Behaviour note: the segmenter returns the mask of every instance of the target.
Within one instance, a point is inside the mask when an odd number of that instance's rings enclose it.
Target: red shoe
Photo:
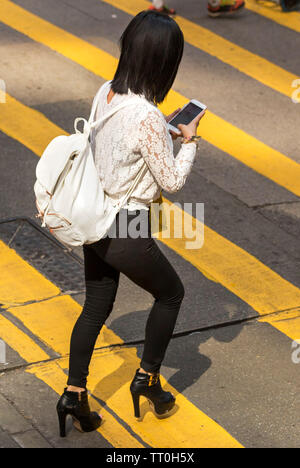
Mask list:
[[[208,5],[208,15],[212,17],[222,16],[233,14],[239,11],[244,8],[245,4],[245,0],[221,0],[219,5],[216,6],[212,6],[209,2]]]
[[[157,12],[166,14],[172,16],[176,15],[176,13],[175,9],[171,8],[170,8],[165,5],[162,7],[158,9],[156,8],[152,5],[150,5],[149,10],[151,10]]]

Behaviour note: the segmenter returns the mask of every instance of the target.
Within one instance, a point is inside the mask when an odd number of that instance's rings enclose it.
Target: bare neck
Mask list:
[[[109,104],[111,101],[115,93],[111,90],[113,89],[111,89],[108,94],[107,97],[107,103]]]

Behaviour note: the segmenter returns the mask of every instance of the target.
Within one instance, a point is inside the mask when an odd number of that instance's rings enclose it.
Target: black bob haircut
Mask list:
[[[114,93],[123,94],[127,94],[129,89],[133,94],[143,94],[148,101],[158,104],[162,102],[171,88],[176,76],[182,57],[184,45],[184,39],[182,31],[174,20],[167,15],[149,10],[150,11],[143,11],[133,18],[123,33],[120,39],[120,44],[121,52],[118,66],[111,87]]]

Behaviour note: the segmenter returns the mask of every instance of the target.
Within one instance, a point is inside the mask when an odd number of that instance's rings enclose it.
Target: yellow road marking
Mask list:
[[[232,156],[254,170],[300,197],[300,165],[238,128],[207,110],[206,115],[202,122],[199,130],[204,139],[218,148]],[[34,40],[58,52],[106,80],[112,79],[117,65],[117,59],[92,45],[32,14],[6,0],[0,0],[0,20]],[[25,134],[29,132],[34,144],[45,147],[43,136],[43,124],[47,125],[47,119],[43,119],[41,123],[42,134],[40,139],[38,121],[40,113],[32,117],[34,127],[30,128],[22,116],[23,106],[8,96],[8,103],[1,108],[0,121],[0,128],[10,130],[10,123],[12,128],[11,132],[18,138],[18,134]],[[175,91],[171,90],[161,109],[166,114],[170,114],[174,109],[186,104],[189,100]],[[53,124],[51,135],[56,134],[57,129]],[[33,135],[36,129],[36,136]]]
[[[205,140],[232,156],[249,167],[300,197],[300,165],[286,156],[212,113],[207,110],[207,114],[202,121],[199,130]],[[7,94],[5,106],[1,107],[0,120],[0,130],[25,145],[35,153],[40,156],[51,139],[60,134],[67,133],[52,122],[39,112],[26,106]],[[187,103],[188,99],[176,92],[171,90],[161,108],[162,112],[169,114],[176,108],[180,107]],[[113,76],[113,69],[101,74],[107,78]],[[98,50],[101,56],[102,51]]]
[[[22,323],[44,342],[55,351],[64,356],[69,353],[69,341],[65,338],[71,336],[71,333],[77,319],[82,311],[82,307],[77,303],[68,295],[63,295],[48,300],[8,309],[10,313],[17,317]],[[120,338],[113,334],[104,326],[102,331],[96,342],[96,347],[102,347],[124,342]]]
[[[18,328],[10,321],[0,314],[0,338],[9,346],[13,349],[26,361],[31,363],[49,359],[49,357],[31,338]]]
[[[148,414],[142,425],[135,421],[132,412],[132,402],[128,401],[129,387],[129,381],[133,376],[133,370],[139,366],[139,361],[136,355],[136,349],[129,349],[114,351],[99,351],[93,356],[89,380],[89,388],[93,388],[93,394],[106,402],[145,442],[154,447],[211,447],[218,446],[235,447],[240,445],[227,432],[192,404],[164,381],[170,391],[177,395],[177,401],[180,409],[172,419],[172,423],[163,421],[164,429],[161,433],[162,424]],[[69,338],[76,320],[82,308],[70,296],[61,296],[49,300],[9,309],[10,313],[17,317],[31,331],[55,351],[64,355],[69,353]],[[115,333],[104,326],[98,339],[96,347],[117,343],[125,343]],[[53,364],[40,365],[34,366],[34,373],[49,385],[49,381],[46,377],[50,365],[51,374],[53,374]],[[41,376],[38,371],[44,368],[46,373]],[[55,387],[59,393],[63,389]]]
[[[14,316],[19,318],[22,323],[50,347],[65,354],[69,353],[69,341],[72,328],[78,315],[82,308],[68,296],[58,296],[44,302],[38,302],[22,306],[12,307],[8,309]],[[45,278],[11,249],[0,240],[0,302],[5,306],[2,299],[5,298],[5,302],[14,303],[25,302],[29,300],[40,300],[59,291],[57,287]],[[27,335],[10,321],[0,314],[0,338],[19,354],[28,363],[38,362],[47,360],[51,357],[45,352]],[[114,419],[104,408],[102,413],[108,423],[101,428],[101,433],[114,447],[143,447],[140,443],[127,432],[125,428]],[[121,341],[116,335],[112,335],[104,325],[100,336],[97,341],[96,346],[107,346]],[[66,383],[66,376],[62,370],[60,375],[55,375],[60,385],[58,393],[62,391]],[[50,362],[44,365],[50,368],[55,364]],[[54,334],[58,346],[53,346]],[[39,364],[37,368],[44,367]],[[43,379],[47,384],[47,378]]]
[[[227,432],[192,404],[184,397],[178,395],[179,409],[178,414],[172,423],[163,423],[169,429],[161,431],[162,427],[156,420],[151,419],[144,425],[140,425],[134,420],[128,400],[128,388],[130,377],[135,369],[139,364],[135,349],[126,349],[121,351],[101,350],[98,354],[102,357],[105,353],[105,359],[95,361],[93,382],[96,387],[99,382],[99,376],[112,374],[122,365],[122,371],[112,376],[111,383],[106,385],[104,392],[110,392],[115,386],[118,378],[118,391],[105,400],[109,406],[120,415],[147,443],[156,447],[187,447],[192,443],[211,447],[215,445],[234,447],[241,446]],[[47,300],[9,308],[9,312],[20,320],[35,335],[55,351],[63,355],[67,355],[69,351],[69,343],[72,329],[78,316],[82,309],[70,296],[60,296]],[[59,289],[37,272],[11,249],[1,242],[0,247],[1,271],[5,273],[0,278],[0,287],[2,287],[2,280],[6,282],[3,289],[13,291],[19,288],[18,278],[34,288],[32,293],[37,295],[39,290],[44,291],[55,291]],[[13,349],[18,350],[24,358],[30,362],[49,358],[31,339],[0,315],[0,325],[4,324],[3,331],[3,339],[9,343]],[[105,326],[97,341],[96,346],[105,346],[113,344],[124,344],[123,340]],[[28,299],[27,295],[23,293],[17,297],[18,301],[22,298]],[[48,366],[38,365],[36,369],[46,369],[46,375]],[[176,429],[170,430],[175,423]],[[12,291],[12,299],[16,300]],[[120,379],[124,384],[120,386]],[[177,393],[174,388],[172,393]]]
[[[173,223],[169,224],[169,217],[165,216],[166,227],[170,230],[171,235],[169,239],[164,237],[164,230],[155,236],[207,276],[213,279],[242,299],[261,315],[269,314],[278,311],[298,307],[300,303],[300,289],[295,286],[270,269],[252,255],[208,227],[204,225],[204,246],[200,249],[186,249],[186,242],[193,240],[193,233],[203,230],[202,223],[185,212],[186,219],[184,237],[175,239]],[[176,219],[181,219],[182,210],[164,197],[163,202],[172,209],[176,215]]]
[[[116,67],[116,59],[109,54],[103,51],[83,40],[54,25],[22,8],[8,0],[0,0],[0,21],[12,28],[36,41],[45,45],[55,51],[70,59],[96,74],[104,77],[104,79],[110,79],[111,75],[110,71]]]
[[[198,131],[206,141],[232,156],[258,173],[264,176],[300,197],[300,165],[279,152],[221,118],[211,112],[207,111],[205,116],[201,122]],[[166,115],[170,114],[175,108],[181,107],[189,101],[186,98],[172,90],[169,93],[161,108],[162,112]]]
[[[289,97],[291,96],[291,83],[298,77],[267,60],[227,40],[205,28],[180,16],[176,16],[175,19],[184,33],[185,41],[235,68],[245,74],[271,88]],[[144,0],[103,0],[118,9],[120,9],[131,15],[135,15],[139,12],[148,8],[151,3]]]
[[[207,114],[202,121],[199,131],[206,141],[234,157],[249,167],[300,197],[300,165],[286,156],[212,113],[207,110]],[[0,120],[0,130],[25,145],[36,154],[40,156],[49,142],[56,136],[67,133],[48,119],[40,112],[32,109],[7,94],[5,106],[1,107]],[[181,107],[188,102],[186,98],[172,90],[160,109],[167,115],[176,108]]]
[[[0,242],[0,257],[1,261],[0,278],[0,303],[5,305],[12,304],[12,305],[36,300],[41,300],[59,294],[60,290],[55,285],[51,283],[36,270],[19,256],[16,252],[1,241]]]
[[[242,446],[223,429],[181,395],[162,378],[162,382],[168,390],[173,392],[176,396],[179,409],[170,420],[157,421],[151,413],[146,413],[142,425],[134,420],[132,413],[132,405],[124,405],[124,401],[128,402],[129,381],[132,377],[132,370],[140,365],[136,353],[136,349],[130,348],[124,348],[114,352],[99,350],[95,352],[90,371],[89,384],[93,394],[106,401],[107,405],[119,415],[145,442],[154,447],[240,447]],[[80,307],[69,297],[59,297],[45,301],[42,305],[38,303],[11,308],[10,312],[16,316],[29,328],[57,352],[66,352],[70,331]],[[29,371],[60,393],[61,393],[65,380],[65,374],[53,362],[45,364],[40,364],[30,367]],[[102,435],[116,445],[116,432],[109,424],[109,428],[102,425]],[[120,342],[119,338],[113,331],[106,329],[106,341],[112,343]],[[123,438],[118,436],[120,446],[136,446],[136,440],[132,439],[133,445],[124,445]],[[62,334],[58,332],[57,322],[59,318],[59,327],[65,331],[64,345]],[[102,410],[105,419],[110,423],[111,416]],[[148,406],[143,402],[141,409],[143,415]],[[128,436],[122,427],[123,437]],[[106,433],[105,429],[110,429],[110,435]],[[22,341],[24,337],[20,336],[18,341]],[[67,368],[67,359],[65,364],[63,368]],[[73,304],[74,309],[73,314],[71,310]],[[65,308],[70,309],[65,314]],[[13,348],[15,343],[11,342]]]
[[[280,6],[274,2],[262,0],[246,0],[246,8],[275,22],[279,24],[300,33],[300,13],[295,11],[296,12],[283,12]]]
[[[104,355],[96,352],[93,358],[90,370],[89,384],[94,395],[105,400],[109,406],[124,420],[129,424],[134,431],[146,442],[153,447],[164,448],[183,448],[187,447],[214,448],[226,447],[237,448],[242,447],[228,432],[191,403],[185,396],[181,394],[161,377],[162,384],[166,390],[172,392],[176,398],[177,411],[169,418],[159,421],[149,410],[148,402],[141,398],[141,412],[142,422],[137,422],[133,416],[133,406],[129,388],[133,375],[133,369],[139,368],[139,360],[136,353],[136,348],[123,348],[116,352]]]
[[[268,287],[268,291],[257,295],[257,291],[254,293],[250,293],[250,298],[246,287],[241,288],[241,292],[238,291],[239,288],[234,286],[240,283],[240,279],[246,276],[243,281],[244,286],[247,284],[248,278],[243,272],[251,270],[252,275],[256,278],[255,267],[253,264],[253,257],[247,254],[245,256],[245,261],[242,262],[243,267],[237,268],[235,264],[234,267],[229,268],[233,274],[229,275],[227,271],[223,272],[225,265],[220,265],[220,269],[215,263],[214,258],[214,253],[213,249],[210,253],[211,258],[209,262],[206,261],[201,265],[198,260],[194,262],[192,258],[190,261],[199,269],[212,277],[220,277],[220,282],[226,287],[233,291],[244,300],[249,301],[254,304],[254,308],[258,309],[261,313],[268,313],[268,311],[284,309],[290,307],[296,307],[299,305],[298,290],[292,285],[287,288],[288,292],[283,296],[288,298],[288,306],[278,295],[278,300],[274,300],[274,296],[272,293],[272,288]],[[7,112],[19,119],[20,126],[17,134],[22,135],[21,142],[27,146],[31,147],[34,152],[39,155],[41,154],[40,148],[36,145],[32,145],[32,142],[38,141],[40,135],[38,126],[35,126],[39,119],[41,114],[29,109],[25,126],[23,119],[20,116],[20,110],[24,109],[23,105],[20,106],[16,100],[11,99],[5,107],[3,112],[0,117],[0,127],[4,129],[10,119],[7,119]],[[284,187],[289,182],[290,190],[299,194],[299,188],[297,188],[299,177],[299,165],[281,155],[285,164],[286,162],[291,165],[289,170],[287,170],[287,166],[284,164],[277,166],[277,177],[269,177],[274,180],[280,178],[280,175],[288,174],[289,181],[281,182]],[[52,25],[36,17],[32,15],[30,24],[27,24],[28,29],[27,34],[30,29],[30,38],[33,34],[38,41],[38,32],[42,27],[45,22],[46,26],[50,27],[52,34],[50,37],[52,41],[52,48],[54,43],[57,39],[56,47],[63,38],[58,35],[56,39],[54,32],[59,28],[54,27],[52,31]],[[279,282],[281,285],[280,291],[285,290],[285,287],[288,283],[266,267],[260,269],[261,271],[260,278],[268,277],[267,284],[277,286]],[[163,111],[167,113],[167,110],[175,108],[178,104],[182,105],[187,99],[172,91],[163,107]],[[243,138],[237,139],[235,151],[243,154],[243,150],[249,158],[254,156],[248,152],[255,139],[251,137],[251,142],[247,141],[248,144],[243,145],[245,141]],[[221,134],[222,146],[224,139],[225,145],[224,149],[226,152],[226,147],[232,139],[230,132],[225,131],[222,134],[222,129],[227,128],[215,124],[211,126],[211,136],[213,132],[213,129],[218,128]],[[46,119],[42,121],[46,129],[47,127],[47,122],[49,122],[49,138],[47,142],[57,133],[64,133]],[[77,38],[67,33],[70,42],[67,41],[67,49],[78,50],[73,46],[78,45]],[[276,154],[274,151],[271,158],[271,152],[275,150],[269,149],[270,153],[270,157],[269,162],[266,166],[272,167],[276,166],[275,161],[277,157],[273,158]],[[256,161],[260,159],[263,160],[264,153],[259,145],[254,159],[252,160]],[[101,73],[101,75],[108,79],[113,75],[113,68],[108,70],[105,68]],[[237,247],[227,241],[227,250],[233,253],[232,249],[235,253],[239,249],[239,252],[243,251]],[[116,63],[116,60],[112,58],[112,61],[105,61],[107,67],[115,67]],[[259,300],[260,297],[269,298],[272,299],[270,304],[266,307],[264,300]],[[93,52],[97,51],[98,57],[102,56],[102,51],[92,47]],[[84,53],[79,62],[85,63],[86,69],[89,64],[85,62]],[[225,239],[220,236],[218,244],[222,246]],[[209,134],[210,126],[206,123],[206,133]],[[30,134],[28,135],[26,131],[22,132],[25,127],[30,129]],[[33,125],[29,125],[30,116],[33,116]],[[96,60],[90,60],[90,54],[89,56],[89,63],[99,63]],[[263,265],[255,259],[254,264],[258,265]],[[240,260],[240,255],[235,254],[232,258],[236,257]],[[245,263],[249,264],[248,267],[245,271]],[[244,135],[243,132],[239,131],[239,136]],[[66,33],[60,29],[59,33],[64,34]],[[235,270],[239,272],[239,274],[235,274]],[[39,28],[38,28],[36,24],[37,19]],[[107,59],[108,54],[105,54],[105,58]],[[14,132],[10,132],[10,134],[17,133],[16,131]],[[85,43],[86,47],[91,45]],[[8,134],[10,130],[6,128]],[[264,146],[264,150],[269,147]],[[213,117],[210,113],[209,118]],[[274,275],[276,275],[276,280],[275,282]],[[264,143],[257,142],[261,145]],[[42,21],[42,25],[38,22]],[[214,119],[218,119],[215,115]],[[217,268],[217,273],[214,269]],[[46,139],[46,132],[45,134],[45,141]],[[45,29],[46,32],[50,32]],[[215,141],[211,143],[215,144]],[[270,161],[272,159],[272,165]],[[228,247],[230,243],[230,249]],[[278,291],[277,287],[275,290]],[[270,298],[270,293],[272,297]]]
[[[91,361],[88,387],[92,394],[102,400],[124,421],[129,425],[134,432],[145,442],[152,447],[167,448],[201,447],[206,448],[216,448],[220,447],[233,448],[242,448],[241,444],[234,439],[227,431],[207,416],[178,392],[161,377],[161,381],[165,389],[172,392],[176,398],[177,410],[169,419],[157,420],[155,416],[148,411],[148,404],[142,397],[140,401],[141,414],[143,418],[142,422],[135,421],[129,387],[135,371],[139,366],[139,360],[136,353],[136,348],[123,348],[118,350],[110,351],[96,350]],[[60,394],[65,380],[65,375],[61,373],[60,366],[67,369],[68,363],[67,359],[62,363],[59,359],[56,364],[52,363],[31,366],[28,370],[46,383]],[[118,446],[126,447],[121,439]],[[100,427],[99,432],[103,433]]]
[[[205,227],[205,243],[203,248],[197,251],[185,249],[186,239],[161,239],[168,245],[207,276],[213,278],[253,307],[260,314],[265,314],[285,309],[298,307],[300,303],[300,290],[264,265],[256,258],[207,227]],[[37,123],[41,113],[36,118],[36,111],[27,109],[25,128],[30,128],[30,136],[26,130],[23,135],[23,126],[20,126],[18,134],[19,139],[25,146],[32,145],[32,141],[37,141],[40,134]],[[19,106],[17,100],[9,100],[4,107],[4,111],[0,116],[0,129],[4,120],[7,124],[5,113],[15,114],[22,124],[22,119],[18,113],[23,109],[23,105]],[[47,128],[47,122],[49,122],[49,142],[53,136],[53,124],[44,118],[43,123],[43,137],[46,142]],[[58,134],[64,132],[58,128],[54,127]],[[35,151],[40,157],[41,153],[37,146]],[[14,107],[9,111],[7,110],[10,105]]]
[[[96,411],[102,415],[103,421],[101,426],[98,431],[114,448],[141,448],[145,447],[121,425],[105,408],[101,407],[97,401],[93,398],[89,397],[90,406],[92,411]],[[63,370],[68,368],[68,360],[64,358],[58,360],[31,366],[26,369],[27,372],[32,374],[45,383],[58,394],[61,394],[66,384],[66,375]]]
[[[300,340],[300,308],[298,308],[284,312],[265,317],[259,319],[260,322],[264,322],[268,323],[286,335],[293,340]]]
[[[223,432],[224,430],[223,436],[225,436],[225,439],[229,437],[230,442],[235,446],[239,445],[239,444],[226,433],[226,431],[221,428],[217,425],[215,426],[218,426],[218,429],[222,429]],[[116,392],[116,397],[115,396],[112,401],[118,401],[119,397],[120,399],[120,393],[122,396],[122,392],[120,388],[119,390],[121,393]],[[211,440],[208,433],[208,438],[205,442],[205,446],[209,446],[209,441]],[[213,435],[214,441],[213,446],[215,446],[216,445],[215,440],[215,434]],[[194,411],[195,407],[192,404],[188,402],[192,407]],[[204,415],[209,421],[211,423],[212,421]],[[170,422],[166,420],[162,423],[168,422],[166,423]],[[175,434],[175,437],[179,436],[177,435],[179,434]],[[223,438],[218,439],[220,440],[224,440]],[[180,396],[183,398],[184,398],[182,395]],[[114,400],[115,397],[117,399],[115,400]],[[181,445],[179,446],[183,446],[185,445]],[[173,434],[172,437],[174,437]],[[222,444],[219,445],[222,446]],[[27,307],[29,306],[24,306]],[[213,425],[215,424],[214,422]],[[152,430],[151,433],[152,435]],[[235,245],[234,247],[236,247]],[[254,260],[256,260],[255,258]],[[269,270],[268,268],[267,270]],[[296,287],[295,289],[297,289]],[[161,446],[160,444],[159,446]],[[95,380],[94,381],[95,383]],[[187,422],[188,424],[188,421]],[[203,437],[203,434],[202,435]]]
[[[6,105],[1,106],[0,119],[0,129],[9,136],[22,143],[26,140],[26,147],[35,153],[41,155],[48,144],[53,138],[59,135],[67,133],[48,119],[39,111],[34,111],[29,107],[16,100],[8,94],[6,94]]]

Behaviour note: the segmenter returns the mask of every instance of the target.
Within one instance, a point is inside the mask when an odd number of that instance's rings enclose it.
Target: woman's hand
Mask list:
[[[205,114],[205,111],[201,113],[193,120],[187,125],[181,124],[178,125],[178,128],[181,132],[181,136],[186,137],[184,138],[189,138],[192,136],[196,136],[197,132],[197,128],[200,122],[200,121]]]

